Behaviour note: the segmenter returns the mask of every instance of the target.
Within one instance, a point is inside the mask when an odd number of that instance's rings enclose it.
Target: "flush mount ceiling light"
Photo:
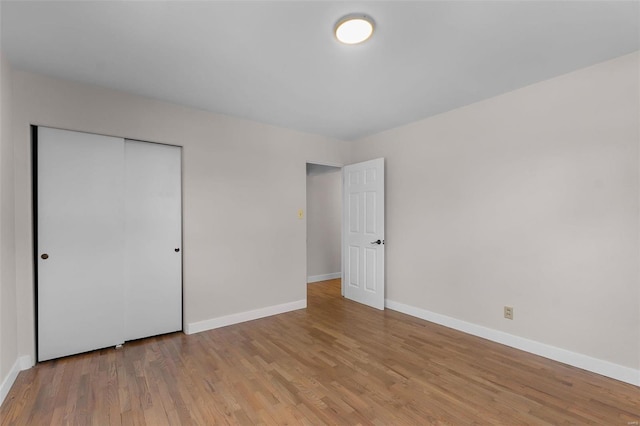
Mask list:
[[[361,43],[369,39],[373,33],[374,29],[374,22],[372,18],[363,14],[351,14],[343,17],[337,22],[334,28],[334,32],[337,39],[342,43],[351,45]]]

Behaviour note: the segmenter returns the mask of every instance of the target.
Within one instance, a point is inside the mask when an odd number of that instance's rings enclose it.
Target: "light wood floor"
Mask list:
[[[0,410],[1,425],[92,424],[129,424],[152,425],[173,424],[379,424],[390,425],[413,424],[586,424],[627,425],[640,421],[640,388],[635,387],[391,311],[377,311],[339,297],[339,279],[310,285],[307,309],[189,336],[179,333],[128,343],[121,350],[109,349],[44,363],[21,373]]]

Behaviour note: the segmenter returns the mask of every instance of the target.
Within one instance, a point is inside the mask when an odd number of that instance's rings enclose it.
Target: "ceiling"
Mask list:
[[[420,1],[402,2],[255,1],[199,2],[182,1],[98,2],[1,2],[1,42],[3,51],[14,67],[72,80],[89,83],[207,110],[346,140],[351,140],[421,119],[640,49],[640,2],[606,1]],[[376,31],[371,40],[356,46],[341,45],[333,38],[333,24],[343,15],[355,12],[368,13],[376,22]]]

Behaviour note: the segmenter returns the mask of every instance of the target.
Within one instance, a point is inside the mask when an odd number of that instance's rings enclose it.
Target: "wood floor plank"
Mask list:
[[[46,362],[20,374],[0,410],[0,425],[209,425],[213,424],[268,425],[391,425],[526,424],[537,425],[581,424],[625,425],[640,421],[640,388],[475,337],[390,310],[380,311],[341,298],[339,279],[308,285],[308,309],[301,310],[188,336],[178,333],[130,342],[120,349],[108,349]]]

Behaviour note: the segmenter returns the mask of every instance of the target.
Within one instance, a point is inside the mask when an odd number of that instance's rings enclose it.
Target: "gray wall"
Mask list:
[[[306,207],[306,162],[309,157],[328,163],[343,163],[348,155],[348,145],[340,141],[179,106],[106,89],[54,79],[26,72],[14,71],[14,107],[13,126],[16,166],[16,204],[17,286],[20,354],[34,354],[34,334],[31,209],[30,187],[31,181],[29,124],[34,124],[183,146],[184,300],[184,319],[186,324],[290,302],[306,301],[306,223],[297,217],[297,211]]]
[[[7,375],[18,358],[17,331],[16,289],[15,274],[14,213],[14,175],[13,146],[11,138],[11,105],[12,101],[11,70],[8,62],[0,51],[0,384]]]
[[[639,70],[637,53],[603,63],[357,141],[352,147],[355,161],[386,157],[386,297],[390,300],[636,369],[640,366],[639,219]],[[514,321],[503,318],[503,305],[514,306]]]
[[[309,172],[307,178],[307,277],[315,277],[321,275],[341,273],[341,233],[342,199],[342,176],[340,168],[333,168],[320,172]]]

